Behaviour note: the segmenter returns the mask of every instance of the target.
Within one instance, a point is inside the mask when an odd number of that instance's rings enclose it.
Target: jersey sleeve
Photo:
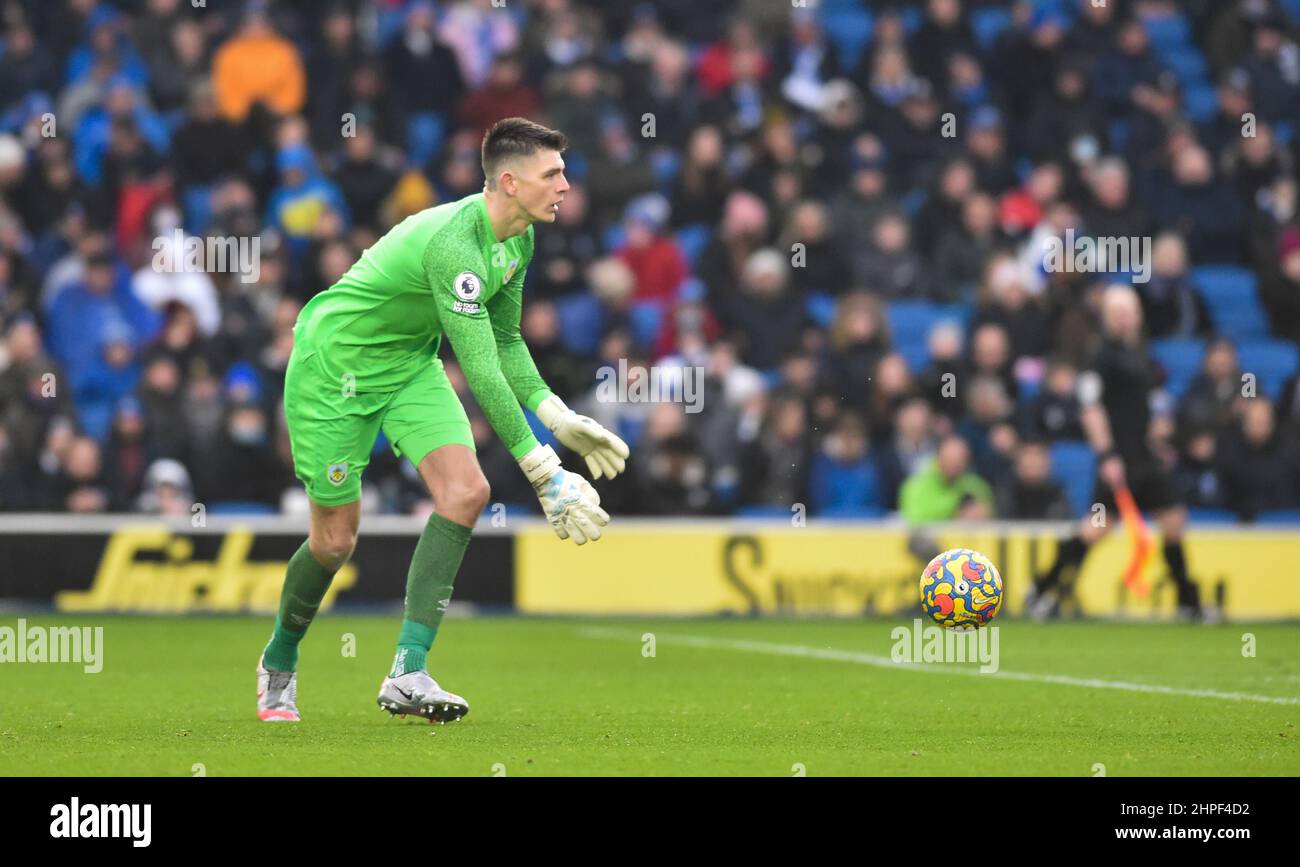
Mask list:
[[[551,391],[539,373],[520,332],[523,284],[527,267],[532,257],[531,228],[530,226],[528,250],[524,260],[511,279],[487,305],[502,371],[518,402],[534,412],[543,400],[551,395]]]
[[[439,238],[426,245],[422,264],[432,292],[442,330],[449,340],[472,392],[493,429],[515,458],[520,457],[539,445],[502,370],[492,323],[481,298],[486,272],[481,252],[474,247],[446,242],[446,238]]]

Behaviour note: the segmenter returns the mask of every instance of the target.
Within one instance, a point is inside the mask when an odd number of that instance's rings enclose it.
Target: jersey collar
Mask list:
[[[495,235],[486,206],[484,194],[480,192],[474,195],[477,201],[477,205],[487,237],[492,244],[499,243],[499,239]]]

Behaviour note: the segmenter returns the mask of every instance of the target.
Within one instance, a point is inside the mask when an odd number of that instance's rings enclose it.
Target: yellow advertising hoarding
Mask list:
[[[612,527],[597,544],[557,546],[550,528],[522,529],[517,538],[516,605],[522,613],[699,615],[706,614],[889,615],[917,610],[919,575],[924,563],[908,550],[908,531],[901,526],[832,524],[789,527],[781,525],[702,521],[698,522],[629,522]],[[1217,529],[1192,530],[1185,542],[1189,567],[1207,605],[1220,603],[1226,616],[1238,619],[1300,619],[1300,584],[1288,565],[1300,562],[1300,534],[1292,530]],[[1067,605],[1093,616],[1170,616],[1174,610],[1174,594],[1157,538],[1144,578],[1153,591],[1143,599],[1126,591],[1121,578],[1131,550],[1124,533],[1112,533],[1091,551]],[[974,528],[935,528],[940,548],[971,547],[986,553],[999,566],[1006,588],[1005,610],[1018,614],[1032,578],[1051,565],[1060,533],[1052,525],[990,524]]]

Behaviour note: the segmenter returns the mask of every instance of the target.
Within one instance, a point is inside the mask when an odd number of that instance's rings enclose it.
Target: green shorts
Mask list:
[[[286,370],[284,396],[286,420],[296,476],[302,481],[312,502],[334,507],[360,499],[362,473],[366,467],[381,429],[396,452],[417,466],[424,457],[441,446],[456,444],[475,449],[468,417],[438,358],[418,370],[396,392],[358,393],[339,378],[326,375],[316,350],[301,352],[295,347]]]

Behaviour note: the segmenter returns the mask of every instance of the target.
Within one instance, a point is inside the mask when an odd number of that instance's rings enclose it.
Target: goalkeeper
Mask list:
[[[438,357],[442,334],[450,340],[470,388],[492,426],[537,492],[543,512],[559,537],[581,544],[599,538],[608,518],[593,487],[579,475],[565,471],[551,447],[538,444],[520,406],[528,406],[563,444],[582,455],[594,479],[624,471],[629,447],[615,435],[567,408],[542,380],[519,331],[524,276],[534,250],[534,223],[554,221],[569,185],[564,175],[566,136],[520,117],[495,123],[481,142],[485,191],[410,216],[383,236],[328,290],[312,298],[298,316],[285,385],[285,411],[295,470],[311,500],[310,535],[290,560],[274,632],[258,664],[258,716],[265,721],[298,721],[295,673],[299,646],[333,577],[354,550],[360,518],[361,476],[381,429],[397,454],[411,460],[429,489],[435,508],[422,531],[409,568],[404,615],[393,664],[379,691],[379,706],[395,714],[415,714],[444,723],[468,713],[466,700],[441,688],[426,671],[426,658],[442,620],[474,524],[489,500],[489,486],[477,462],[469,422]]]

